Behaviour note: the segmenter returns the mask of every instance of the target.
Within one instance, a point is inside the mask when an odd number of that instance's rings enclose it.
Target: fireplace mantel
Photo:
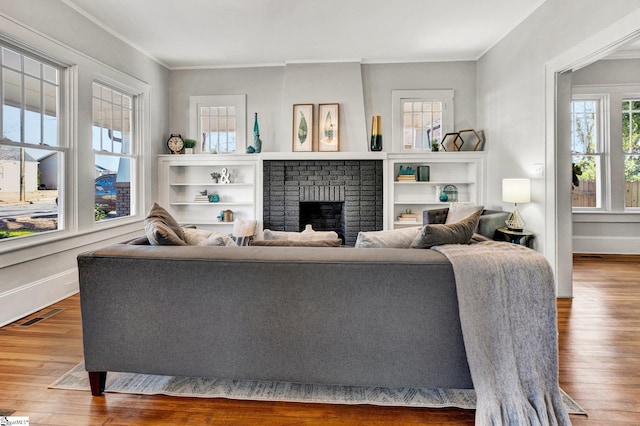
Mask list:
[[[263,152],[259,154],[260,160],[301,160],[299,161],[308,160],[386,160],[388,155],[386,152],[368,152],[364,151],[362,152],[289,152]]]

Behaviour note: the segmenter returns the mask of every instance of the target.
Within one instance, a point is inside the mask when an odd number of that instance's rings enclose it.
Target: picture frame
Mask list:
[[[318,151],[329,152],[338,152],[340,147],[339,142],[340,127],[339,120],[339,103],[332,103],[330,104],[319,104],[318,111]]]
[[[314,117],[314,104],[294,104],[292,118],[293,118],[292,135],[292,152],[313,152]]]
[[[443,137],[441,145],[445,151],[460,151],[464,142],[464,141],[461,137],[459,132],[454,132],[450,133],[446,133]]]

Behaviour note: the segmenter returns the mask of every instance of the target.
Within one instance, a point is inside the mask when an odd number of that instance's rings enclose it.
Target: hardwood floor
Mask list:
[[[111,394],[95,398],[88,392],[46,389],[48,385],[82,360],[82,350],[79,299],[76,295],[17,322],[0,329],[0,413],[15,411],[14,416],[28,416],[32,425],[164,425],[169,424],[216,425],[474,425],[474,412],[455,409],[422,409],[265,402]],[[588,412],[590,417],[571,415],[573,425],[640,425],[640,257],[580,256],[574,262],[574,299],[558,300],[560,356],[560,385]],[[22,327],[18,325],[54,308],[64,308],[62,312],[30,327]]]

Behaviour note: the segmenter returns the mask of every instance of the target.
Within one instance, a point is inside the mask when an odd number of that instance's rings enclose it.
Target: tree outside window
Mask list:
[[[573,99],[571,106],[571,117],[572,133],[571,131],[573,173],[572,186],[572,207],[577,208],[602,208],[602,143],[600,133],[600,117],[601,101],[597,99]]]
[[[640,99],[625,99],[622,103],[622,147],[624,155],[625,197],[625,208],[636,208],[640,207]]]

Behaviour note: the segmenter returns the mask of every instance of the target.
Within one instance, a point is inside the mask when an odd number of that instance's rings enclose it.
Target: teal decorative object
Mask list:
[[[257,112],[255,113],[254,132],[254,151],[255,153],[259,153],[261,152],[262,144],[259,133],[259,126]]]
[[[220,199],[218,194],[210,194],[209,197],[209,202],[219,202],[220,200]]]
[[[439,200],[442,202],[447,202],[448,200],[448,196],[445,192],[441,192],[440,197],[439,195]]]

